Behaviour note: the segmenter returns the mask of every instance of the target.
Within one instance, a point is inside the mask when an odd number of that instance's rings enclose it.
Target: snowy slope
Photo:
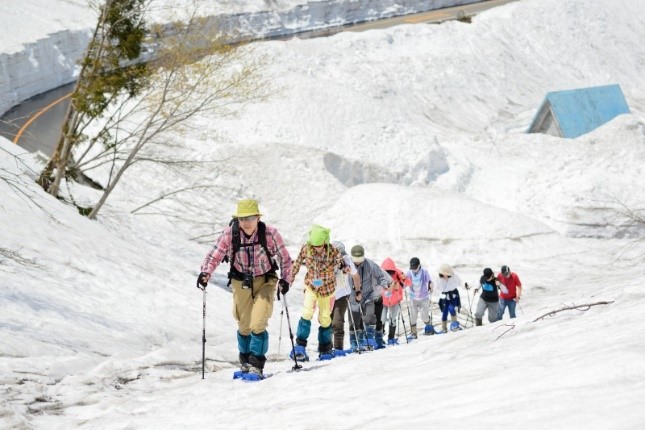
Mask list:
[[[525,0],[482,14],[472,25],[409,26],[315,40],[264,43],[259,49],[280,59],[267,71],[285,91],[265,103],[252,106],[236,119],[197,118],[200,129],[227,132],[226,141],[203,141],[201,136],[186,136],[175,150],[202,153],[204,158],[235,156],[210,171],[172,172],[141,165],[128,173],[97,221],[90,221],[43,192],[33,183],[38,168],[30,156],[3,139],[0,151],[0,428],[176,429],[181,428],[375,428],[443,426],[538,429],[543,428],[638,429],[645,421],[640,399],[645,395],[644,325],[645,295],[640,285],[645,274],[643,226],[627,226],[617,213],[621,203],[642,213],[645,154],[642,27],[638,0],[620,0],[609,10],[603,1],[547,0]],[[365,245],[367,257],[379,262],[389,255],[405,269],[411,256],[418,256],[434,277],[440,263],[451,263],[463,281],[477,282],[483,268],[509,264],[526,285],[517,318],[432,338],[364,355],[340,358],[304,373],[289,373],[290,361],[269,361],[266,370],[274,376],[259,384],[246,384],[230,379],[237,353],[230,294],[224,287],[227,267],[219,267],[207,294],[207,377],[201,381],[202,293],[193,286],[208,246],[188,239],[225,226],[239,198],[258,197],[265,220],[280,229],[293,256],[313,222],[332,227],[332,238]],[[632,112],[575,141],[522,133],[546,91],[619,82]],[[215,183],[216,190],[186,195],[190,207],[167,201],[154,208],[190,216],[207,227],[153,215],[131,215],[129,211],[157,196],[157,188],[198,180]],[[277,301],[270,325],[270,357],[285,356],[289,347],[288,331]],[[302,274],[287,297],[293,330],[302,309]],[[462,303],[474,307],[477,297],[462,289]],[[595,306],[546,315],[565,306]],[[81,199],[94,194],[72,187]]]

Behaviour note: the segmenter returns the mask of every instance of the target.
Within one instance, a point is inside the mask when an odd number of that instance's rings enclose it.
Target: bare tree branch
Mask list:
[[[504,324],[496,327],[494,330],[496,330],[502,327],[508,327],[505,331],[498,336],[495,340],[496,341],[515,328],[515,324]]]
[[[186,191],[200,189],[210,188],[210,185],[199,185],[197,186],[186,187],[166,193],[165,193],[154,199],[132,210],[131,213],[135,213],[142,209],[162,200],[169,197]]]
[[[578,310],[585,311],[589,310],[593,306],[606,305],[614,303],[614,301],[599,301],[599,302],[577,305],[570,306],[566,306],[562,308],[557,310],[551,311],[533,320],[533,323],[537,321],[564,311],[571,310]]]

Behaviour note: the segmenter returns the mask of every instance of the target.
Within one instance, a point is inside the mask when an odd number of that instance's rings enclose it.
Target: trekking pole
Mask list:
[[[293,359],[295,364],[292,368],[294,370],[298,370],[302,368],[302,365],[298,364],[295,352],[295,348],[294,339],[293,333],[291,329],[290,318],[287,305],[286,296],[283,295],[283,311],[286,313],[290,339],[291,340],[292,350]],[[280,300],[280,294],[278,288],[278,300]]]
[[[359,310],[361,317],[361,321],[363,325],[365,339],[366,341],[366,347],[369,346],[369,339],[367,333],[368,333],[367,326],[365,323],[365,319],[362,307],[359,301]],[[376,346],[376,341],[375,334],[374,335],[374,343]]]
[[[278,355],[280,354],[281,344],[282,335],[283,331],[283,324],[284,314],[284,310],[281,310],[281,315],[279,340],[278,351]]]
[[[404,330],[404,335],[406,339],[406,343],[409,343],[409,340],[407,334],[407,330],[404,319],[402,309],[400,301],[399,304],[399,314]]]
[[[467,318],[466,327],[469,321],[470,323],[470,319],[472,315],[471,311],[472,305],[470,297],[469,288],[469,286],[467,282],[465,283],[465,287],[467,290],[467,296],[469,304],[469,311],[467,315]]]
[[[524,312],[522,307],[519,301],[519,300],[515,303],[517,303],[522,313],[523,316],[524,314]]]
[[[201,287],[198,281],[197,285],[203,292],[203,318],[202,341],[202,379],[206,378],[205,377],[205,353],[206,333],[205,329],[206,325],[205,326],[206,320],[206,287]]]
[[[353,314],[353,312],[351,308],[351,303],[349,295],[348,298],[348,308],[352,326],[354,331],[355,338],[357,346],[357,351],[360,356],[361,352],[357,330],[354,319]],[[350,347],[351,345],[351,339],[350,341]],[[360,303],[359,306],[360,308]]]
[[[406,299],[406,306],[410,324],[411,326],[417,324],[415,320],[415,324],[412,323],[410,309],[410,301],[408,297],[407,290],[406,291],[404,287],[405,301]],[[412,331],[411,334],[412,336]]]

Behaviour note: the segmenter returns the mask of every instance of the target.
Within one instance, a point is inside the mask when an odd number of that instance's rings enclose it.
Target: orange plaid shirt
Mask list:
[[[342,257],[338,249],[328,244],[326,246],[322,253],[318,254],[310,245],[304,244],[301,249],[295,262],[292,267],[292,276],[291,283],[294,282],[301,265],[304,264],[307,268],[307,272],[305,276],[305,287],[316,293],[320,297],[326,297],[335,293],[336,279],[336,268],[340,269],[342,261]],[[320,279],[322,282],[322,286],[316,287],[312,284],[314,279]]]

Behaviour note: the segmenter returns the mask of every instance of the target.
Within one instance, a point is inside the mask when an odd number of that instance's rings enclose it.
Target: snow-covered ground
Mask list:
[[[268,102],[251,106],[238,119],[197,118],[195,125],[227,135],[221,142],[185,135],[176,150],[202,153],[205,159],[234,157],[210,171],[170,172],[143,165],[129,171],[96,222],[88,220],[41,191],[33,182],[38,168],[30,155],[4,140],[0,144],[0,428],[174,429],[179,428],[354,428],[430,427],[640,429],[645,423],[642,399],[645,394],[645,294],[640,284],[645,275],[643,225],[631,225],[620,214],[627,208],[643,217],[645,173],[645,29],[639,0],[600,1],[523,0],[479,15],[472,24],[411,25],[321,39],[255,44],[255,48],[277,59],[266,72],[283,91]],[[279,228],[294,256],[312,223],[332,227],[332,239],[364,244],[368,257],[380,262],[389,255],[403,267],[416,255],[435,277],[440,263],[451,263],[463,281],[476,284],[483,268],[509,264],[526,285],[517,319],[438,336],[368,354],[306,364],[312,371],[289,373],[290,361],[269,361],[266,371],[274,376],[256,385],[230,379],[237,353],[230,293],[224,288],[227,266],[218,269],[207,296],[207,376],[201,381],[202,293],[193,286],[208,245],[189,240],[200,228],[154,215],[131,215],[129,211],[158,196],[160,186],[168,190],[198,180],[216,184],[217,190],[184,196],[191,209],[163,201],[154,209],[224,227],[239,198],[258,197],[265,221]],[[632,112],[574,141],[523,133],[547,91],[619,83]],[[288,332],[277,301],[270,325],[270,358],[287,355],[289,348]],[[287,296],[293,330],[301,311],[302,286],[298,282]],[[549,312],[585,303],[599,305],[544,316]],[[462,289],[464,307],[478,299]]]

